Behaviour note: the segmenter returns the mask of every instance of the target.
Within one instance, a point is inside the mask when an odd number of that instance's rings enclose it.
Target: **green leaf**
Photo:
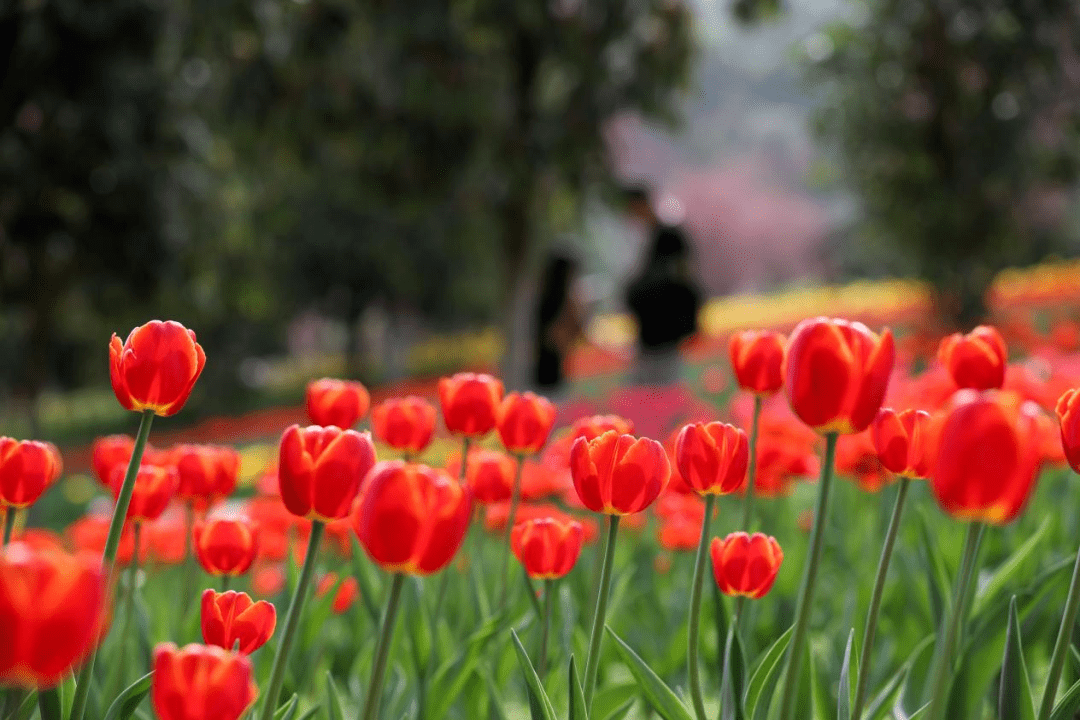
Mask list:
[[[691,715],[675,694],[655,673],[610,627],[606,626],[606,630],[616,643],[616,648],[623,661],[627,664],[639,687],[656,712],[666,720],[692,720]]]
[[[991,575],[988,581],[980,589],[977,595],[973,606],[972,617],[977,618],[987,609],[989,604],[995,597],[999,593],[1012,582],[1014,578],[1023,568],[1025,563],[1032,555],[1044,538],[1050,528],[1050,517],[1046,516],[1037,530],[1000,565]]]
[[[919,720],[928,714],[929,707],[929,703],[926,704],[918,709],[913,713],[911,715],[907,716],[907,720]]]
[[[579,682],[576,668],[575,657],[571,654],[569,664],[569,683],[568,702],[569,706],[568,715],[569,720],[588,720],[588,714],[584,699],[583,691]]]
[[[744,653],[739,633],[735,630],[732,635],[732,643],[729,661],[731,667],[725,666],[722,673],[721,686],[721,720],[742,720],[745,716],[745,710],[742,704],[743,695],[746,679],[746,666]]]
[[[746,690],[744,705],[748,718],[758,718],[759,710],[759,702],[768,682],[776,680],[775,674],[782,658],[790,642],[793,629],[793,626],[786,631],[765,651],[751,675]],[[760,714],[764,715],[764,708],[760,708]]]
[[[937,537],[931,530],[927,515],[924,511],[918,513],[920,519],[919,528],[922,541],[922,548],[925,556],[930,602],[935,626],[939,626],[943,620],[944,610],[950,603],[951,590],[950,575],[946,569],[944,561],[939,551]]]
[[[594,696],[592,706],[589,710],[590,718],[606,718],[625,705],[629,701],[636,701],[639,696],[638,684],[631,677],[617,684],[611,684],[597,691]]]
[[[449,712],[451,706],[466,687],[470,678],[479,666],[481,652],[485,646],[502,628],[502,615],[498,614],[487,619],[481,627],[464,641],[464,649],[456,656],[440,666],[432,678],[428,704],[429,708],[428,715],[432,717],[445,717]]]
[[[15,720],[27,720],[30,718],[38,704],[38,697],[37,692],[30,692],[25,696],[15,712],[14,716]]]
[[[631,697],[610,712],[603,720],[621,720],[625,717],[636,702],[636,698]]]
[[[321,707],[317,705],[304,713],[297,720],[311,720],[317,714]]]
[[[884,685],[880,691],[867,706],[864,716],[870,720],[876,720],[882,709],[895,701],[899,692],[906,682],[913,666],[917,663],[919,659],[928,649],[932,648],[935,635],[931,633],[918,644],[904,663]]]
[[[998,720],[1035,720],[1034,705],[1024,657],[1019,623],[1017,613],[1017,602],[1015,594],[1010,601],[1008,624],[1004,654],[1001,669],[1001,679],[998,700]]]
[[[530,709],[532,720],[556,720],[557,717],[531,661],[515,631],[511,628],[511,634],[520,665],[526,681],[526,687],[529,697]]]
[[[853,627],[849,633],[839,679],[837,720],[851,720],[851,704],[853,700],[851,696],[851,691],[858,681],[858,661],[853,656],[853,651],[855,635],[855,631]]]
[[[127,720],[132,717],[137,707],[150,691],[153,673],[148,673],[130,685],[117,697],[108,710],[105,716],[105,720]]]
[[[295,693],[287,703],[279,707],[275,712],[273,716],[273,720],[293,720],[298,710],[299,701],[298,697]]]
[[[1080,710],[1080,681],[1076,681],[1058,701],[1051,714],[1049,720],[1072,720],[1077,710]]]
[[[364,563],[365,553],[361,546],[355,533],[348,533],[351,546],[351,562],[353,569],[353,574],[357,579],[360,589],[360,598],[372,622],[378,624],[381,617],[380,609],[374,603],[375,592]]]
[[[38,702],[41,716],[41,720],[62,720],[62,708],[58,689],[55,687],[51,688],[38,690]]]
[[[331,672],[327,671],[326,676],[327,712],[328,720],[344,720],[345,717],[342,709],[340,697],[332,676]]]

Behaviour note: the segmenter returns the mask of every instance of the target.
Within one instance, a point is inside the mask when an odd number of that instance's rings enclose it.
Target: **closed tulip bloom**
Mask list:
[[[938,359],[947,369],[958,387],[980,390],[999,389],[1004,385],[1007,360],[1007,349],[1003,338],[995,327],[983,325],[976,328],[966,335],[956,333],[943,339],[938,349]]]
[[[375,451],[369,434],[332,426],[327,427],[311,426],[304,428],[294,425],[286,430],[280,442],[278,477],[282,501],[290,512],[300,517],[327,522],[348,516],[362,481],[375,463]]]
[[[201,598],[201,622],[202,636],[206,645],[213,645],[229,650],[237,649],[240,654],[248,655],[264,645],[273,634],[276,624],[276,608],[267,601],[254,602],[247,593],[231,591],[219,593],[212,589],[206,589]]]
[[[468,528],[471,511],[471,500],[467,490],[443,471],[420,464],[407,464],[401,461],[380,462],[369,475],[354,515],[354,528],[361,543],[372,560],[388,571],[420,575],[433,574],[447,565],[461,546]]]
[[[610,415],[597,415],[580,418],[571,425],[570,437],[574,438],[583,437],[588,440],[592,440],[609,431],[613,430],[620,434],[632,434],[634,430],[633,422],[620,416],[608,414]]]
[[[590,441],[583,438],[576,440],[571,450],[570,465],[573,482],[578,496],[584,506],[592,511],[612,515],[627,515],[642,511],[654,501],[667,484],[670,476],[670,466],[665,452],[661,444],[649,438],[636,438],[630,435],[610,431]]]
[[[308,383],[306,394],[307,413],[313,424],[323,426],[336,426],[343,429],[351,428],[367,414],[370,404],[370,396],[364,385],[359,382],[325,378]]]
[[[465,372],[440,379],[438,385],[439,398],[445,425],[451,433],[472,437],[482,437],[495,428],[500,403],[503,397],[504,389],[502,382],[490,375]]]
[[[95,439],[92,445],[91,465],[95,475],[100,483],[106,487],[111,487],[113,470],[116,466],[120,465],[126,468],[130,460],[134,445],[134,439],[127,435],[111,435]],[[144,452],[152,450],[148,444]]]
[[[580,554],[583,541],[583,527],[579,522],[548,517],[525,520],[515,525],[511,532],[511,548],[531,579],[555,579],[563,577],[572,570]]]
[[[865,430],[875,417],[883,401],[894,362],[895,349],[891,331],[887,329],[879,337],[860,323],[821,317],[802,321],[794,330],[788,343],[786,365],[786,389],[793,412],[807,425],[821,433],[853,434]]]
[[[132,330],[124,342],[114,333],[110,342],[110,377],[115,396],[125,409],[136,411],[149,410],[160,416],[170,416],[179,411],[187,400],[205,364],[205,355],[202,348],[196,341],[195,333],[176,322],[155,320]]]
[[[897,475],[913,478],[924,478],[928,476],[930,468],[930,444],[927,439],[931,417],[925,410],[908,409],[898,412],[891,408],[881,408],[871,427],[871,433],[874,446],[881,464],[888,470]]]
[[[179,479],[178,498],[197,501],[207,504],[231,495],[236,488],[240,466],[240,455],[234,448],[222,446],[202,445],[179,445],[170,452],[172,461],[175,465]]]
[[[437,412],[434,406],[422,398],[415,396],[409,396],[401,398],[392,398],[381,403],[373,408],[371,421],[372,431],[378,440],[398,450],[414,453],[421,453],[429,444],[433,434]]]
[[[781,390],[783,386],[783,365],[785,357],[785,337],[777,332],[762,330],[736,333],[731,338],[729,346],[730,359],[737,383],[743,389],[759,395],[771,395]]]
[[[505,397],[499,407],[497,419],[497,430],[503,445],[510,452],[535,454],[546,444],[556,418],[556,408],[550,401],[531,392],[526,392],[522,394],[510,393]]]
[[[1074,471],[1080,473],[1080,389],[1069,389],[1062,394],[1057,403],[1056,411],[1060,427],[1060,436],[1065,458]]]
[[[151,689],[152,704],[158,720],[239,720],[255,701],[257,694],[251,661],[244,655],[236,654],[216,646],[191,644],[181,648],[172,643],[162,643],[155,647],[153,657],[153,675]]]
[[[1014,394],[995,391],[967,391],[958,393],[943,418],[936,442],[936,459],[931,475],[931,488],[940,506],[947,512],[958,518],[1000,524],[1011,522],[1018,516],[1034,488],[1040,461],[1037,419],[1038,408],[1032,403],[1026,403]]]
[[[142,522],[155,520],[163,513],[175,495],[179,480],[174,466],[142,463],[138,470],[126,518],[131,521]],[[113,469],[111,488],[114,498],[118,498],[126,472],[126,467],[118,466]]]
[[[783,553],[775,538],[759,533],[749,535],[744,532],[735,532],[723,539],[713,538],[710,547],[714,577],[721,592],[728,595],[740,595],[755,599],[763,597],[772,588],[783,559]]]
[[[505,453],[495,450],[478,448],[469,452],[465,476],[466,482],[471,492],[474,501],[485,504],[504,501],[511,498],[516,470],[516,461]],[[456,467],[447,471],[456,477],[459,464],[453,463]]]
[[[9,437],[0,437],[0,506],[24,508],[34,503],[48,487],[52,485],[62,472],[62,462],[58,449],[50,443],[38,441],[19,441]]]
[[[38,550],[16,541],[0,551],[0,645],[0,684],[30,689],[56,686],[74,666],[84,660],[99,641],[106,610],[106,587],[100,559],[84,554],[75,556],[54,550]]]
[[[207,573],[214,575],[238,576],[247,572],[256,558],[258,551],[258,537],[255,526],[248,518],[242,516],[234,518],[220,517],[197,523],[194,528],[193,535],[195,554],[199,563]]]
[[[749,459],[748,441],[745,432],[731,425],[718,422],[688,424],[679,432],[675,445],[675,461],[679,474],[686,483],[698,493],[719,495],[732,493],[741,489],[745,481]]]

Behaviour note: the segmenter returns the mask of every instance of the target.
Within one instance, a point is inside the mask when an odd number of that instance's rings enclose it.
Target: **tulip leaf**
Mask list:
[[[105,716],[105,720],[127,720],[131,718],[140,703],[150,691],[153,673],[148,673],[130,685],[117,697],[108,710]]]
[[[343,711],[339,694],[330,672],[328,671],[326,676],[327,712],[328,720],[344,720],[345,716]]]
[[[575,657],[571,654],[569,664],[569,683],[568,702],[569,706],[568,715],[569,720],[588,720],[588,714],[585,702],[582,688],[578,679]]]
[[[320,710],[321,710],[321,706],[317,705],[304,713],[296,720],[310,720],[317,715]]]
[[[764,717],[765,707],[759,708],[759,704],[767,685],[777,681],[776,673],[781,660],[790,642],[793,630],[793,626],[783,633],[766,651],[762,656],[753,672],[747,686],[743,705],[749,718]]]
[[[38,697],[37,692],[29,692],[22,700],[15,712],[13,716],[16,720],[27,720],[30,718],[38,704]],[[7,692],[15,692],[15,690],[10,690]]]
[[[638,683],[640,689],[654,709],[665,720],[692,720],[690,714],[676,695],[656,674],[609,626],[605,628],[616,643],[616,649]]]
[[[485,620],[483,625],[464,641],[464,649],[455,657],[449,660],[437,669],[432,677],[429,698],[429,717],[444,717],[448,714],[453,703],[464,690],[468,682],[479,666],[482,650],[501,628],[502,618],[501,613]]]
[[[898,700],[898,694],[905,684],[914,666],[928,649],[932,648],[935,635],[931,634],[922,640],[915,648],[903,664],[883,686],[876,696],[868,703],[864,716],[872,720],[878,716],[882,709]]]
[[[1080,681],[1076,681],[1065,693],[1058,701],[1051,713],[1049,720],[1072,720],[1077,710],[1080,710]]]
[[[592,706],[589,710],[590,719],[605,718],[624,706],[629,701],[636,701],[639,696],[638,686],[632,677],[620,683],[608,685],[596,692],[594,696]]]
[[[742,704],[746,673],[744,652],[738,631],[732,630],[732,641],[730,655],[726,659],[725,666],[721,675],[721,720],[742,720],[745,716],[745,709]]]
[[[375,592],[364,559],[366,555],[355,533],[348,533],[351,547],[351,563],[353,570],[353,574],[357,579],[360,588],[360,598],[372,622],[378,624],[382,615],[374,602]]]
[[[273,716],[273,720],[293,720],[298,710],[299,700],[297,695],[295,693],[287,703],[279,707],[275,712]]]
[[[1019,623],[1017,613],[1017,602],[1015,594],[1010,601],[1008,624],[1003,661],[1000,674],[1001,678],[998,699],[998,720],[1035,720],[1034,704],[1024,656]]]
[[[626,717],[636,701],[636,697],[631,697],[611,711],[603,720],[621,720]]]
[[[853,655],[855,636],[855,631],[852,627],[849,633],[839,679],[837,714],[838,720],[851,720],[851,704],[853,700],[850,693],[858,680],[858,660]]]
[[[972,617],[978,618],[988,607],[990,602],[1006,587],[1013,583],[1015,577],[1035,551],[1046,535],[1050,528],[1050,517],[1046,516],[1036,531],[1000,565],[992,573],[987,581],[980,588],[973,605]]]
[[[939,549],[937,536],[931,531],[930,523],[925,512],[918,512],[919,526],[927,573],[929,597],[935,628],[943,622],[944,608],[950,604],[950,577]]]
[[[38,701],[40,712],[41,720],[62,720],[62,707],[59,690],[54,686],[53,688],[41,689],[38,692]]]
[[[521,669],[525,677],[531,716],[532,720],[558,720],[554,710],[530,659],[515,630],[511,629],[511,634]]]

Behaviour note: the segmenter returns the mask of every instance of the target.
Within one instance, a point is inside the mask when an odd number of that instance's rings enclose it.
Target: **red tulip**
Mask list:
[[[468,455],[468,462],[465,473],[465,480],[470,490],[474,501],[485,504],[504,501],[511,498],[517,463],[512,457],[500,451],[481,448],[471,449]],[[448,466],[447,470],[454,478],[459,476],[460,461],[456,456]]]
[[[772,587],[783,559],[783,553],[775,538],[759,533],[749,535],[744,532],[735,532],[722,539],[714,537],[710,546],[714,577],[721,592],[728,595],[740,595],[755,599],[763,597]]]
[[[237,576],[246,573],[254,561],[258,551],[258,537],[255,526],[248,518],[242,516],[233,518],[222,517],[200,522],[195,525],[193,533],[195,554],[200,564],[207,573],[214,575]]]
[[[154,648],[151,699],[158,720],[237,720],[251,707],[257,696],[251,661],[246,656],[232,653],[220,647],[192,644],[179,649],[174,643],[162,643]]]
[[[446,427],[452,433],[473,437],[481,437],[495,428],[497,416],[504,390],[502,382],[487,374],[459,373],[449,377],[444,377],[439,380],[438,386],[439,398]]]
[[[41,495],[59,476],[62,470],[62,462],[58,449],[50,443],[38,441],[18,441],[9,437],[0,437],[0,506],[11,506],[17,508],[25,508],[34,503]]]
[[[111,521],[110,516],[88,515],[75,521],[65,529],[64,534],[69,544],[78,550],[100,558],[105,546]],[[125,523],[122,529],[116,559],[117,565],[126,566],[132,562],[134,551],[134,532],[132,523]],[[148,543],[140,543],[138,563],[144,565],[148,556]]]
[[[556,416],[556,407],[548,400],[529,391],[522,394],[510,393],[505,397],[499,407],[497,418],[497,430],[503,445],[509,452],[533,454],[539,452],[546,442],[554,424]]]
[[[294,425],[285,431],[280,443],[278,477],[282,501],[290,512],[298,516],[326,522],[348,516],[353,502],[358,494],[361,482],[375,463],[375,452],[369,433],[362,433],[333,426],[326,427],[312,426],[304,428]]]
[[[179,478],[178,498],[189,500],[197,500],[205,504],[230,496],[236,488],[240,466],[240,454],[232,447],[205,445],[181,445],[172,449],[169,454],[176,467]]]
[[[238,652],[245,655],[250,654],[265,644],[273,634],[276,624],[276,609],[271,603],[264,601],[253,602],[250,596],[242,592],[228,591],[221,594],[212,589],[205,589],[201,602],[201,625],[204,642],[208,645],[214,645],[231,651],[238,646]]]
[[[748,442],[745,432],[731,425],[718,422],[687,424],[678,434],[675,445],[675,461],[679,474],[688,485],[700,494],[728,494],[741,490],[745,482],[749,458]]]
[[[522,564],[530,577],[536,579],[556,579],[565,576],[574,567],[581,550],[583,539],[583,528],[580,522],[572,521],[564,521],[551,517],[526,520],[515,525],[511,532],[511,547],[515,555]]]
[[[584,506],[592,511],[612,515],[626,515],[642,511],[652,503],[667,484],[670,476],[670,468],[666,454],[661,444],[652,439],[621,435],[614,431],[610,431],[591,441],[581,438],[575,441],[571,451],[570,465],[572,477],[577,494]]]
[[[354,515],[354,529],[371,559],[391,572],[402,572],[417,575],[427,575],[438,571],[447,565],[461,546],[468,528],[471,511],[471,501],[468,491],[443,471],[420,464],[407,464],[401,461],[379,462],[368,477]]]
[[[936,439],[936,459],[931,474],[931,488],[942,509],[958,518],[1000,524],[1011,522],[1018,516],[1034,488],[1039,466],[1037,405],[1022,402],[1017,395],[1002,392],[965,390],[957,393],[943,418]]]
[[[803,320],[795,329],[788,344],[786,366],[786,388],[791,407],[803,422],[821,433],[853,434],[866,429],[876,415],[884,398],[893,364],[895,351],[892,334],[887,328],[879,338],[862,324],[827,318]]]
[[[202,348],[196,341],[195,333],[174,321],[163,322],[154,320],[131,331],[123,344],[114,332],[110,342],[110,374],[112,386],[117,399],[125,409],[137,411],[150,410],[161,416],[171,416],[183,407],[204,367],[205,355]]]
[[[74,665],[86,658],[100,640],[106,608],[105,580],[99,559],[85,554],[74,556],[55,550],[39,551],[16,541],[0,551],[0,645],[0,685],[10,685],[29,689],[51,687],[59,683]]]
[[[133,451],[134,439],[126,435],[111,435],[95,439],[92,445],[92,454],[91,463],[94,473],[101,485],[111,487],[113,469],[117,466],[122,466],[126,469]],[[148,443],[144,451],[144,455],[152,449]]]
[[[898,412],[890,408],[881,408],[872,425],[872,438],[878,457],[885,468],[896,475],[915,478],[924,478],[928,476],[930,468],[929,444],[926,435],[929,431],[930,414],[921,410],[908,409]]]
[[[943,339],[938,349],[938,360],[947,368],[957,386],[961,388],[968,388],[980,390],[1001,388],[1004,384],[1007,359],[1007,349],[1003,338],[996,328],[986,325],[977,327],[965,336],[957,333]]]
[[[323,378],[309,383],[306,394],[307,413],[313,424],[321,426],[336,426],[343,429],[351,428],[367,414],[370,404],[370,396],[364,385],[358,382],[327,378]]]
[[[359,584],[355,577],[349,576],[339,583],[339,576],[335,573],[327,573],[320,581],[316,589],[316,597],[323,597],[337,586],[331,605],[332,611],[336,614],[344,614],[355,602],[359,596]]]
[[[783,388],[783,365],[785,357],[785,337],[781,334],[769,330],[736,332],[731,338],[729,348],[731,363],[738,385],[743,389],[759,395],[772,395]]]
[[[178,477],[174,466],[142,463],[138,470],[126,518],[131,521],[143,522],[157,519],[165,510],[175,495],[178,485]],[[113,470],[111,486],[114,498],[118,498],[126,472],[126,466],[116,466]]]
[[[1061,395],[1057,403],[1056,413],[1059,421],[1061,444],[1067,461],[1074,471],[1080,473],[1080,390],[1070,389]]]
[[[620,434],[633,434],[633,422],[616,415],[596,415],[581,418],[573,423],[570,430],[570,437],[574,439],[582,437],[588,440],[592,440],[609,431],[613,430]]]
[[[436,419],[436,409],[424,399],[416,396],[408,396],[403,398],[393,398],[385,401],[373,408],[371,420],[372,430],[376,438],[393,448],[413,453],[421,453],[431,441]]]
[[[145,547],[149,558],[162,565],[175,565],[184,562],[187,557],[187,539],[189,530],[181,509],[174,505],[154,521],[144,523],[142,527],[142,543]]]
[[[593,517],[578,517],[566,512],[556,505],[549,503],[532,503],[524,502],[519,505],[515,517],[515,526],[532,519],[552,518],[563,523],[574,521],[581,524],[583,528],[583,543],[590,543],[597,539],[599,532],[599,527]],[[485,530],[492,533],[504,533],[509,519],[509,502],[486,505],[483,521]]]
[[[280,563],[265,565],[257,566],[252,575],[251,582],[252,590],[258,595],[266,597],[272,597],[283,591],[286,583],[286,572]]]

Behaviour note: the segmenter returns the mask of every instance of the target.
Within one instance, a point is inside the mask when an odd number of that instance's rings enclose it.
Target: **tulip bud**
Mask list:
[[[246,656],[233,653],[219,647],[192,644],[181,648],[172,643],[163,643],[155,647],[153,657],[153,675],[151,687],[152,704],[158,720],[239,720],[251,706],[257,697],[257,689],[254,684],[252,664]]]
[[[250,654],[265,644],[273,634],[276,624],[276,609],[271,603],[264,601],[253,602],[250,596],[242,592],[229,591],[219,593],[212,589],[205,589],[201,601],[201,626],[204,642],[208,645],[214,645],[231,651],[238,646],[238,652],[244,655]]]
[[[511,547],[515,555],[522,564],[530,577],[534,579],[556,579],[565,576],[574,567],[581,550],[583,539],[583,528],[580,522],[550,518],[535,518],[518,523],[511,531]]]
[[[995,327],[983,325],[976,328],[966,335],[956,333],[943,339],[938,349],[938,359],[948,370],[958,388],[969,388],[978,390],[999,389],[1004,385],[1007,360],[1007,349],[1003,338]]]
[[[364,385],[358,382],[327,378],[323,378],[309,383],[306,393],[306,405],[308,415],[314,425],[325,426],[336,426],[342,429],[347,429],[352,427],[367,414],[370,404],[370,396]]]
[[[482,437],[495,428],[498,410],[504,391],[502,382],[487,374],[459,373],[449,377],[440,378],[438,385],[439,398],[446,427],[452,433],[472,437]]]
[[[713,538],[710,548],[714,577],[721,592],[728,595],[740,595],[755,599],[763,597],[772,587],[783,559],[783,553],[775,538],[759,533],[749,535],[743,531],[729,534],[725,539]]]
[[[0,437],[0,506],[10,506],[16,508],[25,508],[37,501],[44,491],[56,481],[62,470],[62,461],[58,450],[53,444],[39,441],[18,441],[9,437]]]
[[[654,501],[666,485],[670,476],[670,468],[666,454],[660,443],[648,438],[638,438],[609,431],[591,441],[578,437],[571,450],[570,465],[573,482],[578,496],[585,507],[595,512],[612,515],[626,515],[642,511]]]
[[[759,395],[772,395],[783,388],[783,365],[785,357],[785,337],[777,332],[764,331],[746,331],[734,334],[731,338],[729,352],[732,366],[738,385],[743,389]]]
[[[196,342],[195,333],[176,322],[154,320],[131,331],[123,344],[114,332],[110,342],[110,377],[115,396],[125,409],[136,411],[150,410],[161,416],[171,416],[183,407],[204,367],[205,355],[201,346]]]

